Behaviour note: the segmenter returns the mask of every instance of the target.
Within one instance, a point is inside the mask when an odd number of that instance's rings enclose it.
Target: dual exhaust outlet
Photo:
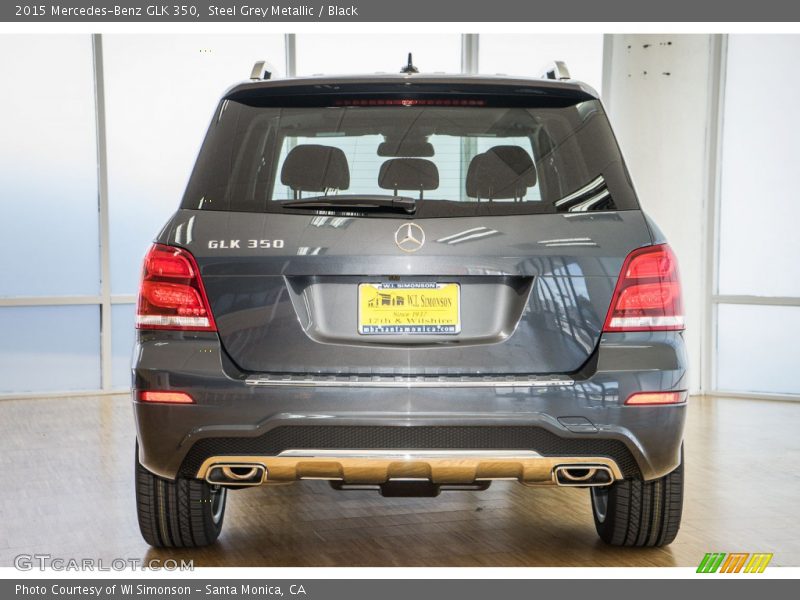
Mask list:
[[[205,478],[208,483],[216,485],[223,485],[235,487],[257,486],[266,482],[268,474],[267,468],[263,464],[255,463],[239,463],[221,464],[217,463],[210,467],[207,472]],[[600,487],[612,484],[615,480],[613,472],[608,466],[588,464],[555,465],[552,472],[552,480],[556,485],[566,487]]]
[[[220,485],[247,486],[257,486],[262,484],[266,478],[267,471],[264,465],[259,464],[255,464],[233,463],[235,464],[218,464],[209,469],[206,475],[206,481],[211,484]]]
[[[612,472],[608,467],[601,465],[561,465],[554,468],[554,474],[553,472],[555,483],[560,486],[575,487],[600,487],[609,485],[614,482],[614,477]]]

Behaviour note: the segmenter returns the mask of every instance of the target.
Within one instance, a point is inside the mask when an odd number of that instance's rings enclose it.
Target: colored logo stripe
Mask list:
[[[754,553],[751,557],[744,570],[745,573],[763,573],[766,568],[771,561],[773,554],[771,553]]]
[[[746,561],[749,555],[748,553],[730,553],[726,558],[720,570],[721,573],[736,573],[740,572]]]
[[[701,573],[716,573],[723,560],[725,557],[725,553],[706,553],[696,572]]]
[[[699,573],[737,573],[741,572],[748,573],[763,573],[773,557],[773,553],[756,553],[752,554],[744,553],[706,553],[699,565],[696,572]]]

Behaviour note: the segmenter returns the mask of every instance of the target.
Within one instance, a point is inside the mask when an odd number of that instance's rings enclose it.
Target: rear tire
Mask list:
[[[221,532],[226,504],[227,490],[219,486],[213,486],[202,480],[179,478],[174,481],[158,477],[139,464],[137,447],[135,486],[138,520],[141,533],[147,543],[156,547],[199,547],[209,545],[215,541]]]
[[[592,508],[596,530],[601,539],[608,544],[618,546],[647,547],[668,545],[676,538],[679,529],[682,515],[684,481],[682,456],[680,465],[672,473],[653,481],[629,480],[619,481],[607,487],[591,487]]]

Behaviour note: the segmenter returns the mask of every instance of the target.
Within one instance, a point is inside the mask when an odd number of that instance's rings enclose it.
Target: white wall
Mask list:
[[[700,372],[705,311],[704,277],[705,273],[704,236],[712,232],[706,230],[706,151],[709,96],[710,35],[615,35],[609,37],[611,56],[605,59],[611,70],[606,73],[606,105],[636,187],[643,209],[654,219],[665,234],[679,258],[687,320],[686,337],[690,359],[690,390],[697,393],[702,380]]]
[[[423,72],[436,72],[459,73],[461,65],[461,34],[361,34],[357,35],[343,34],[313,34],[296,34],[297,76],[307,76],[317,74],[335,75],[339,74],[387,73],[397,73],[406,64],[408,52],[413,53],[413,63]]]
[[[800,84],[792,68],[800,58],[800,35],[731,35],[728,39],[724,99],[719,210],[719,259],[716,388],[725,391],[800,395],[800,383],[794,373],[798,356],[797,341],[800,336],[800,238],[796,225],[800,219],[800,204],[797,200],[797,168],[800,163],[800,126],[794,108],[800,89]],[[762,304],[751,304],[756,296]]]

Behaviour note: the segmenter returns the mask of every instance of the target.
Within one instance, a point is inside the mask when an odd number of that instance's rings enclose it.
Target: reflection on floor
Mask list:
[[[434,499],[383,499],[375,492],[334,492],[325,482],[308,482],[283,487],[242,490],[231,494],[223,535],[213,547],[190,551],[151,550],[139,536],[134,510],[133,477],[134,432],[130,406],[125,396],[0,401],[0,465],[4,481],[0,494],[0,566],[12,566],[15,555],[41,553],[64,558],[138,559],[191,558],[196,566],[316,565],[323,566],[696,566],[706,552],[774,552],[773,565],[800,566],[797,503],[800,498],[800,439],[795,430],[800,418],[800,403],[692,398],[686,440],[688,492],[683,527],[675,543],[664,549],[619,549],[605,546],[595,537],[587,490],[530,488],[511,483],[496,483],[486,492],[447,492]]]

